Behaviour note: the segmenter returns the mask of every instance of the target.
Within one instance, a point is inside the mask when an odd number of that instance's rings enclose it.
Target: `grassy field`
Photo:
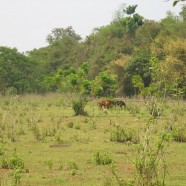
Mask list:
[[[118,185],[112,170],[110,162],[114,163],[117,175],[125,180],[129,180],[135,178],[136,168],[132,162],[139,156],[138,151],[139,146],[138,141],[142,141],[144,131],[149,115],[149,105],[141,101],[126,99],[127,108],[122,110],[118,108],[113,108],[109,110],[102,110],[98,109],[96,100],[89,101],[85,108],[88,116],[75,116],[71,106],[71,100],[63,95],[57,94],[48,94],[46,95],[27,95],[19,97],[12,96],[0,97],[0,183],[2,186],[15,185],[17,180],[17,185],[31,186],[53,186],[57,185],[76,186],[113,186]],[[161,132],[170,127],[170,133],[174,130],[179,132],[174,138],[182,136],[184,141],[186,126],[186,105],[184,101],[177,101],[169,100],[165,102],[164,106],[160,105],[160,115],[155,126],[156,130],[151,134],[156,138]],[[186,185],[186,143],[178,141],[172,140],[166,150],[164,155],[167,166],[167,170],[166,185],[175,186],[182,186]],[[121,142],[113,140],[114,131],[118,130],[118,126],[127,131],[132,131],[132,135],[134,139]],[[16,162],[24,162],[24,168],[20,171],[16,171],[8,164]],[[105,158],[105,165],[98,165],[99,155]]]

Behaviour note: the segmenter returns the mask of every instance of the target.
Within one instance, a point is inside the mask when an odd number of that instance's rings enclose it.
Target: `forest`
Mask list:
[[[0,47],[0,91],[1,95],[12,94],[36,93],[59,92],[80,92],[81,94],[96,97],[130,97],[136,95],[145,97],[154,95],[158,96],[177,97],[186,97],[186,29],[186,7],[184,4],[178,17],[171,12],[167,12],[167,16],[158,22],[157,21],[145,19],[140,15],[136,13],[137,5],[127,6],[124,10],[117,10],[114,18],[110,24],[99,28],[95,28],[90,35],[83,40],[80,35],[76,34],[72,26],[64,28],[54,28],[46,37],[48,46],[23,53],[18,52],[17,48],[10,48],[3,46]]]

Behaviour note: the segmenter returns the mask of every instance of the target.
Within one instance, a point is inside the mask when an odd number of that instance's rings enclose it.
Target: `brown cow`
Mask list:
[[[98,102],[98,107],[101,109],[105,108],[109,109],[111,104],[112,105],[115,103],[111,100],[101,100],[99,101]]]

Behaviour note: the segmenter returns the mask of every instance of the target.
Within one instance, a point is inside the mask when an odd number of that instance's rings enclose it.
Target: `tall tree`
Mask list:
[[[70,26],[66,28],[56,28],[52,30],[51,34],[48,35],[46,40],[47,40],[48,43],[51,44],[55,42],[56,41],[58,41],[65,37],[69,37],[72,38],[77,41],[80,41],[81,39],[80,35],[76,34],[72,27],[73,26]]]

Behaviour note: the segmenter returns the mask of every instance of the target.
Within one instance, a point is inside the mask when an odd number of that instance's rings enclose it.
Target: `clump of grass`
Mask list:
[[[131,115],[135,117],[136,115],[140,113],[140,107],[137,105],[131,105],[133,104],[129,105],[126,107],[126,111],[127,109]]]
[[[111,141],[124,142],[130,142],[135,143],[135,144],[139,142],[139,139],[136,132],[133,130],[129,129],[125,129],[118,125],[116,126],[115,126],[113,130],[111,132],[110,139]]]
[[[14,169],[18,168],[22,170],[24,169],[24,164],[23,160],[20,155],[15,152],[17,151],[15,151],[12,156],[8,159],[4,157],[3,158],[1,163],[2,168],[7,169]]]
[[[80,99],[78,100],[74,100],[72,103],[72,107],[74,111],[76,116],[79,115],[83,115],[83,116],[87,115],[87,114],[84,109],[87,102],[88,101],[84,99]]]
[[[60,133],[58,133],[55,135],[55,139],[58,144],[62,144],[64,142],[62,138],[61,137]]]
[[[108,153],[100,154],[100,152],[98,152],[94,154],[94,159],[97,165],[107,165],[112,163],[113,161],[110,154]]]
[[[25,131],[23,127],[21,126],[18,128],[17,135],[24,135],[25,133]]]
[[[78,124],[75,126],[75,129],[80,130],[81,126],[82,125]]]
[[[52,160],[47,160],[43,162],[45,163],[44,164],[51,170],[53,166],[53,164]]]
[[[162,115],[163,109],[162,104],[161,106],[160,102],[157,102],[159,101],[155,99],[151,99],[148,103],[147,108],[149,113],[153,118],[157,118]]]
[[[70,122],[67,124],[68,128],[73,128],[74,124],[73,122]]]
[[[41,135],[39,128],[36,124],[34,124],[31,129],[33,133],[35,138],[37,139],[35,140],[41,141],[42,138]]]
[[[173,129],[173,131],[171,132],[173,139],[174,140],[178,142],[186,142],[186,128],[183,126]]]
[[[76,162],[75,161],[71,161],[69,164],[69,166],[71,170],[71,175],[73,175],[73,176],[77,174],[78,168],[78,166]]]
[[[4,155],[5,153],[5,148],[1,146],[0,147],[0,156]]]

